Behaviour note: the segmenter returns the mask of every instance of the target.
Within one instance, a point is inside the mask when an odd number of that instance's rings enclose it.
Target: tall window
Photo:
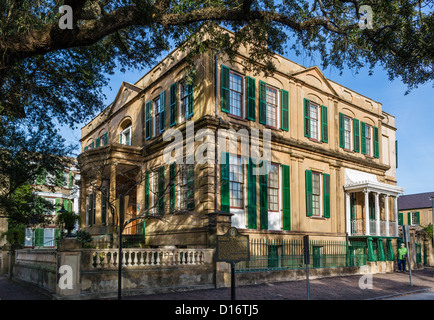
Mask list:
[[[344,116],[344,137],[345,149],[351,149],[351,118]]]
[[[277,109],[278,111],[277,105],[278,101],[277,100],[277,90],[268,86],[267,85],[266,94],[266,100],[267,106],[266,110],[267,110],[266,120],[266,124],[273,127],[277,127]]]
[[[371,126],[366,124],[365,127],[365,136],[366,154],[368,155],[372,155],[372,128]]]
[[[155,123],[154,127],[155,129],[155,133],[153,134],[157,135],[160,133],[161,133],[164,128],[161,128],[161,122],[160,120],[161,114],[163,110],[163,105],[162,107],[160,96],[158,98],[154,100],[155,116],[154,119]]]
[[[241,157],[230,155],[230,167],[229,171],[230,193],[230,206],[233,208],[243,208],[243,183],[244,179],[243,174],[243,167]]]
[[[180,177],[179,190],[180,190],[179,194],[180,198],[180,210],[194,210],[194,164],[184,164],[180,166],[179,173]]]
[[[321,216],[320,200],[321,198],[321,186],[320,188],[321,182],[320,184],[321,178],[320,180],[321,175],[320,173],[312,172],[312,215],[315,216]]]
[[[131,142],[132,130],[131,126],[127,127],[127,128],[120,132],[119,143],[125,145],[131,145]]]
[[[230,76],[230,113],[237,116],[242,117],[243,115],[242,110],[243,102],[242,104],[243,98],[243,78],[239,75],[231,71]]]
[[[191,94],[192,90],[192,86],[187,84],[186,82],[182,82],[180,86],[181,88],[180,93],[181,93],[180,97],[181,101],[180,110],[180,122],[182,122],[189,118],[190,114],[189,113],[189,106],[192,102],[189,100],[193,98]]]
[[[310,103],[310,138],[317,140],[319,140],[318,129],[319,120],[318,111],[319,110],[318,106],[312,103]]]
[[[270,171],[268,175],[268,206],[269,211],[279,211],[279,166],[277,165],[271,164],[270,169]]]

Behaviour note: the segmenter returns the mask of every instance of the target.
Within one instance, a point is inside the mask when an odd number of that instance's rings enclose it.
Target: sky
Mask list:
[[[382,103],[384,111],[395,116],[395,124],[397,128],[396,135],[398,142],[398,163],[397,176],[398,186],[404,187],[404,194],[410,194],[434,191],[434,90],[431,83],[425,84],[405,95],[407,88],[399,79],[389,81],[386,71],[379,67],[375,68],[373,76],[368,76],[368,69],[363,69],[357,74],[350,70],[345,70],[341,76],[336,69],[329,68],[322,70],[320,59],[303,56],[293,56],[289,53],[284,55],[289,59],[307,67],[317,65],[326,77],[378,102]],[[135,84],[148,70],[138,71],[134,70],[123,73],[119,70],[110,79],[109,87],[104,90],[106,97],[105,106],[109,105],[114,99],[123,80]],[[68,128],[61,128],[64,138],[71,143],[78,143],[81,136],[80,128],[85,124],[79,124],[77,130],[72,130]]]

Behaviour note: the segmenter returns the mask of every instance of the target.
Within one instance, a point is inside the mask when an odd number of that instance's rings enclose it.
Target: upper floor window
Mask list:
[[[279,166],[274,164],[271,164],[270,168],[270,172],[268,174],[268,210],[271,211],[275,211],[275,212],[279,211]]]
[[[328,110],[326,106],[320,105],[312,102],[308,99],[304,98],[304,136],[314,140],[323,142],[328,143]]]
[[[107,143],[107,132],[106,132],[102,134],[99,134],[101,135],[97,138],[96,139],[96,146],[98,149],[98,147],[107,145],[108,141]]]
[[[231,72],[230,75],[230,114],[241,117],[243,116],[243,80],[242,76],[238,75],[237,73]]]
[[[347,116],[344,116],[344,148],[347,149],[351,150],[351,118]]]
[[[372,128],[370,125],[366,124],[365,125],[365,133],[364,137],[365,143],[365,150],[366,150],[365,154],[368,155],[372,156]]]
[[[266,90],[266,125],[268,125],[272,127],[277,127],[278,115],[278,99],[277,90],[267,85]]]
[[[132,127],[130,126],[120,132],[119,137],[119,143],[125,145],[131,145],[132,131]]]
[[[180,110],[179,115],[180,123],[191,117],[193,113],[193,86],[185,81],[183,81],[180,85]]]

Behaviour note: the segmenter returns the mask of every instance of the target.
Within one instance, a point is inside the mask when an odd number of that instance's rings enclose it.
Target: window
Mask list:
[[[320,201],[321,197],[320,178],[321,174],[314,172],[312,172],[312,215],[315,216],[321,216],[321,212]]]
[[[242,117],[243,115],[242,108],[243,110],[243,78],[239,75],[231,71],[230,76],[230,113],[236,116]]]
[[[180,122],[182,122],[191,117],[192,113],[193,96],[192,95],[193,91],[193,87],[185,82],[180,83],[180,89],[181,94],[180,99],[181,99],[180,118]]]
[[[420,212],[409,212],[408,215],[408,224],[413,226],[421,224],[420,223]]]
[[[318,106],[312,103],[310,105],[310,138],[314,139],[315,140],[319,140],[318,137],[318,123],[319,125],[318,116]]]
[[[275,211],[275,212],[279,211],[279,166],[277,165],[271,164],[270,169],[270,171],[268,175],[268,206],[269,211]]]
[[[310,170],[306,170],[306,215],[309,217],[319,217],[330,218],[330,175],[328,174],[315,172]]]
[[[94,223],[95,225],[95,220],[96,200],[96,194],[94,193],[87,195],[86,204],[86,225],[88,226],[92,226]]]
[[[369,125],[365,124],[365,138],[366,155],[372,155],[372,127]]]
[[[122,131],[121,130],[120,136],[119,143],[125,145],[131,145],[132,131],[132,129],[130,125],[129,127],[128,127]]]
[[[267,105],[266,109],[267,111],[266,124],[272,127],[277,127],[277,114],[278,116],[277,107],[277,90],[268,86],[267,85],[266,92],[266,105]]]
[[[180,210],[194,210],[194,164],[184,164],[180,166],[179,172],[180,176],[179,190],[180,204]]]
[[[45,228],[44,231],[44,239],[43,246],[45,247],[49,246],[48,247],[54,246],[54,228]]]
[[[346,116],[344,116],[344,148],[350,150],[351,150],[351,125],[352,119]]]
[[[230,208],[243,208],[243,184],[244,180],[243,171],[243,167],[241,157],[230,155],[229,161],[230,161],[229,181],[230,183]]]
[[[97,138],[96,139],[96,146],[98,149],[98,147],[107,145],[107,132],[102,134]]]
[[[162,128],[160,126],[160,118],[162,110],[161,101],[159,96],[158,98],[154,100],[154,108],[155,112],[154,113],[155,115],[154,119],[155,123],[154,126],[155,130],[154,134],[155,136],[159,134],[160,133]]]
[[[33,233],[32,229],[28,228],[26,228],[25,231],[25,240],[24,245],[25,247],[29,247],[33,246]]]

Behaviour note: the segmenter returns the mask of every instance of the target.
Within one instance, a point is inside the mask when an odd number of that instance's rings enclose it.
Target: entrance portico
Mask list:
[[[398,196],[404,192],[403,188],[397,186],[379,182],[375,175],[351,169],[345,169],[345,183],[344,188],[345,192],[346,222],[346,231],[351,236],[373,236],[398,237]],[[393,198],[393,211],[390,210],[390,198]],[[363,201],[359,198],[363,193]],[[380,208],[380,202],[383,204]],[[383,216],[380,212],[384,212]]]

